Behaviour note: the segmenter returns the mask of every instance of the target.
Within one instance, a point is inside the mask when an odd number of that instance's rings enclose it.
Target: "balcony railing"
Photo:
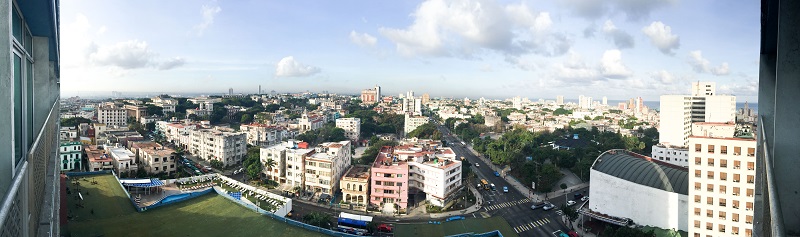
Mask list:
[[[784,225],[780,202],[777,192],[776,181],[772,169],[772,157],[768,148],[768,141],[766,139],[766,134],[763,123],[764,117],[760,116],[758,120],[758,135],[757,137],[758,147],[761,152],[758,152],[759,156],[755,158],[758,163],[758,182],[756,191],[758,194],[756,198],[756,206],[758,206],[755,216],[758,221],[754,228],[753,236],[774,237],[785,236]],[[748,225],[753,221],[747,221]],[[748,212],[752,208],[747,208]]]
[[[17,168],[5,198],[0,205],[0,236],[57,236],[59,232],[58,218],[59,200],[57,193],[59,186],[57,180],[59,167],[56,163],[58,144],[58,135],[59,103],[57,99],[52,105],[48,114],[33,144],[27,154],[26,158]]]

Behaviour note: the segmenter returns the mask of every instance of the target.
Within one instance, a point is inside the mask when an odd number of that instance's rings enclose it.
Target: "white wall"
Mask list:
[[[597,212],[617,217],[630,218],[635,224],[659,227],[665,229],[676,229],[684,231],[688,231],[688,207],[687,196],[633,183],[592,169],[590,173],[590,209]]]

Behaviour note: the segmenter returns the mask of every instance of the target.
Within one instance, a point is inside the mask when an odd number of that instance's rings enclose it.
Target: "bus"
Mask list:
[[[489,188],[490,188],[488,183],[485,179],[481,179],[481,183],[484,188],[484,189],[489,190]]]
[[[367,226],[372,220],[372,216],[364,216],[352,214],[341,212],[337,220],[337,227],[338,231],[351,234],[360,235],[366,235],[370,232],[367,230]]]

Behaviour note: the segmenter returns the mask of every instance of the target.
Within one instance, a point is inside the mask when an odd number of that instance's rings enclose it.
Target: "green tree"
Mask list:
[[[320,212],[311,212],[303,216],[303,221],[308,224],[311,225],[326,229],[330,229],[331,227],[331,221],[330,221],[332,218],[329,214]]]
[[[88,119],[81,117],[72,117],[74,118],[69,118],[61,119],[61,126],[64,127],[73,127],[73,128],[82,123],[89,123],[93,122],[89,119]]]
[[[223,167],[223,162],[218,160],[211,160],[210,163],[213,168],[222,169]]]
[[[426,123],[418,127],[412,131],[407,134],[407,137],[413,137],[425,139],[435,139],[435,137],[441,138],[441,133],[434,124],[430,123]]]
[[[150,104],[149,103],[146,107],[146,113],[149,115],[155,115],[162,116],[163,114],[163,109],[162,107]]]
[[[573,111],[572,110],[568,110],[561,108],[557,108],[553,113],[554,116],[564,115],[568,115],[572,114]]]
[[[264,165],[268,170],[272,170],[278,164],[272,158],[268,158],[265,162]]]
[[[276,104],[269,104],[264,108],[266,112],[270,112],[271,113],[276,111],[280,109],[281,107],[280,105]]]
[[[243,114],[240,121],[241,121],[242,124],[248,124],[253,122],[253,116],[250,114]]]
[[[258,179],[259,175],[260,174],[262,170],[261,163],[259,162],[255,162],[248,165],[246,171],[249,178],[249,179],[253,180]]]

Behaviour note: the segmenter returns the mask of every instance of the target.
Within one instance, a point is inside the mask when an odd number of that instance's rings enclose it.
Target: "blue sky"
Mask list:
[[[394,95],[409,90],[434,96],[505,98],[516,96],[543,98],[590,96],[595,98],[624,99],[640,96],[647,100],[657,100],[661,94],[686,94],[692,81],[716,81],[720,93],[737,95],[739,101],[756,101],[757,90],[759,30],[759,1],[615,0],[602,1],[584,0],[512,1],[470,0],[446,1],[165,1],[67,0],[61,2],[62,24],[62,89],[66,95],[111,91],[134,92],[191,92],[222,93],[233,87],[235,92],[254,93],[260,84],[264,90],[281,92],[324,91],[354,94],[365,88],[380,84],[385,92]]]

